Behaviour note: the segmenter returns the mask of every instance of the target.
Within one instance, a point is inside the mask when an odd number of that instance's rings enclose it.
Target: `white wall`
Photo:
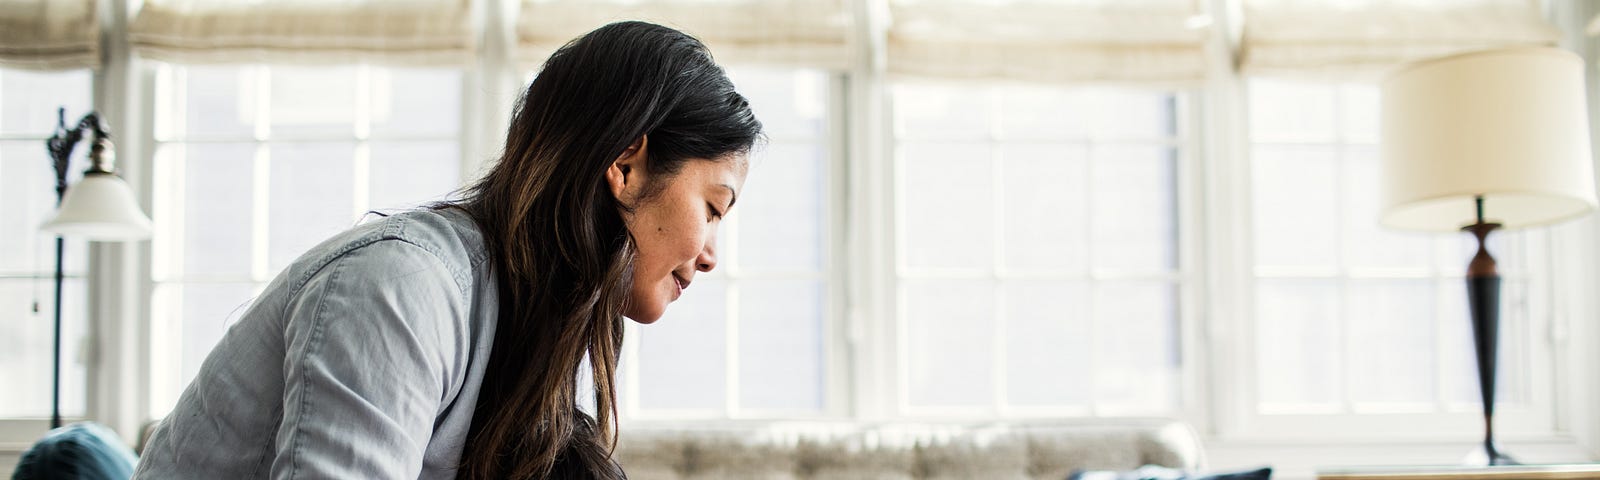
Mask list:
[[[0,451],[0,475],[4,478],[10,478],[12,473],[15,468],[17,463],[20,458],[20,452],[4,451]]]

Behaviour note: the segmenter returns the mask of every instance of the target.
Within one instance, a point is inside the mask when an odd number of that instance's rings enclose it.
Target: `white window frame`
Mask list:
[[[1482,434],[1481,408],[1478,402],[1459,403],[1436,399],[1435,411],[1381,410],[1369,406],[1364,413],[1287,412],[1263,413],[1254,411],[1259,404],[1255,368],[1237,373],[1251,381],[1242,385],[1239,423],[1232,425],[1239,436],[1283,439],[1313,436],[1324,439],[1366,440],[1377,434],[1390,439],[1447,441],[1454,438],[1476,438]],[[1532,378],[1526,378],[1528,399],[1524,405],[1507,402],[1504,394],[1498,399],[1496,413],[1497,440],[1543,439],[1555,433],[1554,408],[1555,389],[1550,374],[1553,351],[1536,347],[1528,353],[1527,368]],[[1258,267],[1253,258],[1247,258],[1250,285],[1262,280],[1326,280],[1339,284],[1341,313],[1349,304],[1345,291],[1363,282],[1389,280],[1464,281],[1465,261],[1456,273],[1433,272],[1417,274],[1409,269],[1376,269],[1340,265],[1332,267]],[[1518,230],[1524,241],[1506,246],[1530,246],[1519,251],[1490,251],[1503,260],[1514,255],[1526,263],[1519,271],[1503,272],[1508,281],[1524,281],[1529,295],[1526,331],[1531,340],[1548,337],[1549,313],[1549,285],[1544,281],[1553,264],[1547,254],[1548,236],[1543,229]],[[1249,159],[1256,147],[1331,147],[1338,170],[1332,182],[1339,186],[1349,181],[1342,167],[1349,150],[1366,147],[1376,150],[1379,145],[1365,139],[1353,140],[1342,132],[1343,122],[1336,119],[1334,139],[1298,141],[1246,141],[1252,147],[1240,157]],[[1349,357],[1358,352],[1348,335],[1339,340],[1342,379],[1333,379],[1348,387],[1350,378],[1361,373],[1349,370]],[[1342,389],[1343,410],[1363,410],[1362,405],[1349,399],[1350,391]],[[1238,343],[1236,351],[1256,358],[1256,341]],[[1347,231],[1341,227],[1336,232],[1341,255],[1348,255]],[[1471,368],[1475,366],[1451,364],[1442,351],[1434,351],[1439,367]],[[1345,98],[1343,85],[1325,84],[1335,90],[1335,103],[1342,110]],[[1501,347],[1513,338],[1506,335],[1511,317],[1501,323]],[[1257,318],[1253,307],[1244,314],[1250,325],[1269,320]],[[1245,304],[1254,306],[1255,288],[1242,289],[1249,299]],[[1253,234],[1253,210],[1249,209],[1238,218],[1247,218]],[[1249,183],[1237,186],[1249,195],[1254,186]],[[1501,348],[1499,354],[1517,353],[1517,349]],[[1431,236],[1426,240],[1438,247],[1442,241]],[[1435,313],[1435,321],[1451,321]],[[1342,222],[1342,213],[1329,221]],[[1500,380],[1508,380],[1502,367]],[[1435,347],[1443,341],[1435,335]],[[1243,241],[1253,244],[1253,235]]]
[[[893,310],[891,331],[906,332],[905,299],[899,285],[901,281],[946,280],[987,281],[996,293],[993,315],[1000,320],[995,327],[995,341],[1004,343],[1004,282],[1035,279],[1084,281],[1092,289],[1105,280],[1158,281],[1172,286],[1176,294],[1176,334],[1179,351],[1178,404],[1170,415],[1195,421],[1200,419],[1191,394],[1199,356],[1191,334],[1200,324],[1200,261],[1196,256],[1199,204],[1192,201],[1196,194],[1201,144],[1192,120],[1197,115],[1194,91],[1180,90],[1163,93],[1171,100],[1176,131],[1170,138],[1131,140],[1088,137],[1047,141],[1083,147],[1091,151],[1098,146],[1156,146],[1174,149],[1176,241],[1174,246],[1177,262],[1167,274],[1087,267],[1081,276],[1050,272],[1008,272],[997,254],[990,268],[962,268],[912,267],[905,263],[906,241],[896,235],[892,245],[889,303]],[[893,360],[893,411],[903,418],[940,419],[960,418],[973,419],[1090,418],[1126,416],[1100,406],[1095,399],[1086,407],[1042,407],[1010,405],[1006,399],[1005,350],[1002,345],[994,349],[993,401],[983,406],[963,407],[913,406],[909,400],[909,341],[897,335]],[[892,152],[889,204],[894,205],[888,214],[893,220],[884,234],[905,231],[906,213],[903,209],[906,159],[901,151]],[[1012,143],[993,125],[983,136],[954,142],[935,140],[936,144],[957,143],[984,146],[995,159],[996,150]],[[903,137],[896,131],[885,139],[891,149],[898,144],[928,141],[920,137]],[[988,226],[994,233],[994,252],[1003,250],[1003,229],[997,216],[995,225]],[[996,84],[976,84],[992,103],[998,95]],[[1000,169],[995,167],[990,180],[997,185],[991,195],[1000,196]]]
[[[43,432],[49,429],[49,417],[40,418],[14,418],[0,417],[0,459],[9,448],[24,449],[39,436],[29,432]],[[65,265],[62,279],[64,284],[82,280],[86,291],[93,288],[88,272],[93,269],[92,264],[97,244],[81,239],[66,237],[64,255],[71,256],[77,254],[88,255],[91,259],[83,261],[81,271]],[[31,280],[41,282],[54,282],[54,237],[35,231],[42,244],[38,250],[52,252],[44,263],[53,267],[46,270],[0,272],[0,280]],[[62,414],[62,423],[66,424],[83,420],[91,414],[95,376],[94,362],[88,362],[85,378],[85,412],[81,415]],[[0,134],[0,141],[15,141],[36,142],[40,146],[36,166],[46,166],[52,161],[44,147],[47,136]],[[36,319],[49,320],[49,303],[55,293],[53,286],[39,292],[36,305],[39,314]],[[87,151],[88,141],[80,141],[69,164],[71,170],[86,168],[87,162],[82,155]],[[87,331],[84,338],[87,344],[96,340],[92,315],[85,309]],[[68,354],[71,338],[62,338],[62,354]],[[88,112],[66,112],[70,116],[81,115]],[[72,319],[62,317],[63,327]],[[45,391],[27,393],[42,396]],[[74,243],[80,244],[86,248],[76,249]],[[69,365],[63,363],[62,368],[64,374]],[[62,390],[64,395],[67,389],[64,384]],[[69,380],[63,375],[63,383]],[[64,302],[72,299],[63,297]],[[66,121],[73,121],[71,116]],[[92,79],[91,84],[98,83]]]
[[[256,297],[278,273],[271,266],[270,212],[272,147],[286,145],[348,144],[352,146],[351,219],[365,219],[370,211],[371,153],[372,143],[399,144],[414,142],[455,142],[458,152],[464,148],[463,131],[453,134],[389,136],[372,134],[372,101],[375,70],[385,67],[351,63],[355,95],[354,110],[348,129],[338,133],[297,134],[272,132],[272,82],[274,65],[244,64],[233,67],[252,79],[254,108],[250,134],[187,134],[187,76],[186,66],[152,62],[142,67],[155,73],[156,105],[169,105],[176,113],[162,117],[152,109],[148,116],[155,118],[155,135],[147,139],[155,150],[171,147],[167,154],[171,161],[163,163],[150,156],[148,167],[168,187],[167,194],[152,199],[153,214],[185,211],[187,146],[209,144],[250,145],[252,168],[252,211],[239,213],[251,218],[250,260],[247,274],[191,275],[184,273],[183,249],[186,245],[186,220],[181,216],[164,218],[156,224],[156,236],[164,240],[164,246],[151,241],[152,269],[151,291],[197,285],[225,285],[248,286]],[[183,351],[182,296],[174,295],[163,301],[153,296],[147,300],[164,311],[151,313],[151,408],[176,404],[183,382],[179,377],[184,360],[179,352]],[[464,169],[466,161],[458,161],[458,169]]]
[[[825,182],[822,191],[820,235],[822,239],[818,272],[793,271],[747,272],[735,262],[725,262],[706,278],[718,280],[726,291],[724,304],[725,378],[724,404],[722,408],[700,409],[643,408],[640,404],[639,375],[622,375],[626,382],[618,406],[618,422],[639,422],[668,426],[706,420],[832,419],[848,418],[848,365],[843,358],[847,337],[845,308],[847,290],[845,282],[847,264],[841,254],[845,247],[845,230],[841,226],[847,214],[846,200],[843,196],[847,164],[843,149],[846,126],[843,75],[837,72],[822,72],[827,86],[826,115],[817,138],[798,138],[774,137],[768,139],[771,144],[820,142],[827,157],[819,181]],[[743,280],[811,280],[821,282],[824,301],[818,312],[821,316],[823,395],[822,407],[816,411],[743,407],[741,400],[738,291]],[[718,228],[723,258],[737,258],[739,247],[739,214],[735,213]],[[625,365],[638,365],[641,325],[625,321],[625,341],[621,361]]]
[[[1213,73],[1205,88],[1204,124],[1229,135],[1208,135],[1204,217],[1219,220],[1205,225],[1210,300],[1205,328],[1208,362],[1206,385],[1196,388],[1208,404],[1210,426],[1201,428],[1208,460],[1212,465],[1250,466],[1270,458],[1279,476],[1309,475],[1315,468],[1344,465],[1412,464],[1456,464],[1483,438],[1481,410],[1408,416],[1420,434],[1405,436],[1365,433],[1392,429],[1384,426],[1396,418],[1371,415],[1346,415],[1269,419],[1256,413],[1254,294],[1253,217],[1247,79],[1231,67],[1237,54],[1213,55]],[[1592,218],[1545,230],[1526,230],[1529,241],[1547,245],[1546,258],[1529,258],[1530,337],[1545,342],[1546,350],[1530,352],[1530,401],[1544,400],[1529,413],[1496,409],[1496,442],[1523,462],[1569,463],[1590,461],[1600,457],[1600,411],[1590,405],[1600,398],[1600,383],[1581,374],[1582,368],[1564,368],[1571,365],[1599,365],[1600,355],[1569,346],[1573,337],[1591,344],[1600,343],[1600,327],[1572,325],[1571,318],[1592,318],[1600,311],[1591,297],[1600,277],[1594,273],[1597,257],[1592,246],[1600,242],[1600,225]],[[1211,52],[1237,52],[1238,29],[1225,19],[1214,30]],[[1568,14],[1562,26],[1582,32],[1582,19]],[[1512,425],[1529,419],[1548,427],[1529,430]],[[1590,96],[1600,92],[1590,81]],[[1591,118],[1600,112],[1591,102]],[[1550,298],[1562,299],[1558,308]],[[1571,262],[1552,261],[1569,257]]]
[[[1184,418],[1202,433],[1210,466],[1247,466],[1270,461],[1285,474],[1328,464],[1412,463],[1458,459],[1477,439],[1477,419],[1465,418],[1458,427],[1469,434],[1405,440],[1333,434],[1348,427],[1287,432],[1256,427],[1250,418],[1253,359],[1250,320],[1253,310],[1247,123],[1243,81],[1232,67],[1237,50],[1225,15],[1219,18],[1211,58],[1213,75],[1196,95],[1183,129],[1196,145],[1192,169],[1180,169],[1180,212],[1180,263],[1197,278],[1194,287],[1181,290],[1183,309]],[[855,63],[831,81],[833,162],[829,195],[843,200],[831,204],[830,240],[839,252],[829,288],[834,327],[829,333],[828,402],[850,420],[874,421],[905,417],[897,409],[897,377],[895,307],[894,171],[885,159],[894,158],[883,53],[884,9],[854,1],[860,37]],[[1590,297],[1600,286],[1600,220],[1593,216],[1546,231],[1553,266],[1543,272],[1547,295],[1559,302],[1543,313],[1549,345],[1553,434],[1502,439],[1523,461],[1593,459],[1600,453],[1600,379],[1593,378],[1600,365],[1600,331],[1600,301]],[[89,271],[90,323],[93,329],[86,418],[109,424],[132,443],[145,423],[150,389],[150,344],[151,246],[146,242],[91,244]],[[129,181],[146,211],[151,211],[155,71],[129,52],[126,37],[130,0],[108,0],[102,15],[106,62],[94,75],[94,105],[116,129],[121,174]],[[462,179],[475,178],[504,133],[511,105],[521,87],[506,19],[515,18],[516,1],[474,2],[474,16],[483,38],[475,66],[463,70]],[[21,450],[44,431],[45,421],[0,419],[0,471],[9,471]],[[1560,25],[1579,30],[1598,6],[1566,6],[1556,1],[1548,7],[1562,16]],[[1600,53],[1592,39],[1579,38],[1573,47],[1593,61]],[[1207,1],[1211,12],[1228,12],[1228,1]],[[1600,108],[1591,100],[1591,119],[1600,116]],[[1595,99],[1600,89],[1590,81],[1589,94]]]

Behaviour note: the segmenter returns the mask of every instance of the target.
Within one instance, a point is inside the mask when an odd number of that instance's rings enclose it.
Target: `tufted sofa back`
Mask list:
[[[628,423],[621,432],[617,456],[631,479],[713,480],[732,479],[775,480],[825,479],[864,480],[981,479],[1011,480],[1038,479],[1064,480],[1073,470],[1129,470],[1149,464],[1196,471],[1203,461],[1199,438],[1188,425],[1173,420],[1149,419],[1108,422],[1027,422],[954,424],[806,422],[708,424],[691,427]]]

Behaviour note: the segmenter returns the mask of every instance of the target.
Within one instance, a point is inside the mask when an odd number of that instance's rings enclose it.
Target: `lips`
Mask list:
[[[672,273],[672,276],[675,282],[677,289],[677,295],[674,297],[680,296],[684,290],[688,287],[690,281],[681,277],[676,273]]]

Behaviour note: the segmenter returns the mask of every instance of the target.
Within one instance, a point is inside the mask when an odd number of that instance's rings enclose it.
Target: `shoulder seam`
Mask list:
[[[323,328],[326,323],[323,318],[323,312],[326,301],[330,295],[326,291],[318,301],[312,315],[313,326],[304,348],[300,353],[301,362],[299,375],[302,379],[302,386],[298,393],[298,413],[294,426],[294,439],[288,453],[290,457],[290,470],[289,477],[294,478],[298,475],[300,455],[300,447],[304,434],[300,431],[309,412],[307,402],[311,394],[312,383],[304,381],[309,362],[304,361],[315,354],[322,338]],[[344,263],[335,261],[336,265],[330,275],[329,288],[336,284]]]
[[[467,274],[460,269],[444,261],[442,253],[436,246],[419,243],[405,235],[407,220],[403,217],[395,216],[385,220],[385,225],[378,231],[368,234],[357,240],[348,243],[336,251],[330,253],[321,258],[310,268],[294,279],[289,288],[289,297],[297,297],[311,278],[334,262],[352,252],[383,241],[396,241],[414,246],[426,252],[449,272],[458,289],[458,293],[464,297],[468,295],[469,289]],[[469,263],[473,259],[469,255]]]

